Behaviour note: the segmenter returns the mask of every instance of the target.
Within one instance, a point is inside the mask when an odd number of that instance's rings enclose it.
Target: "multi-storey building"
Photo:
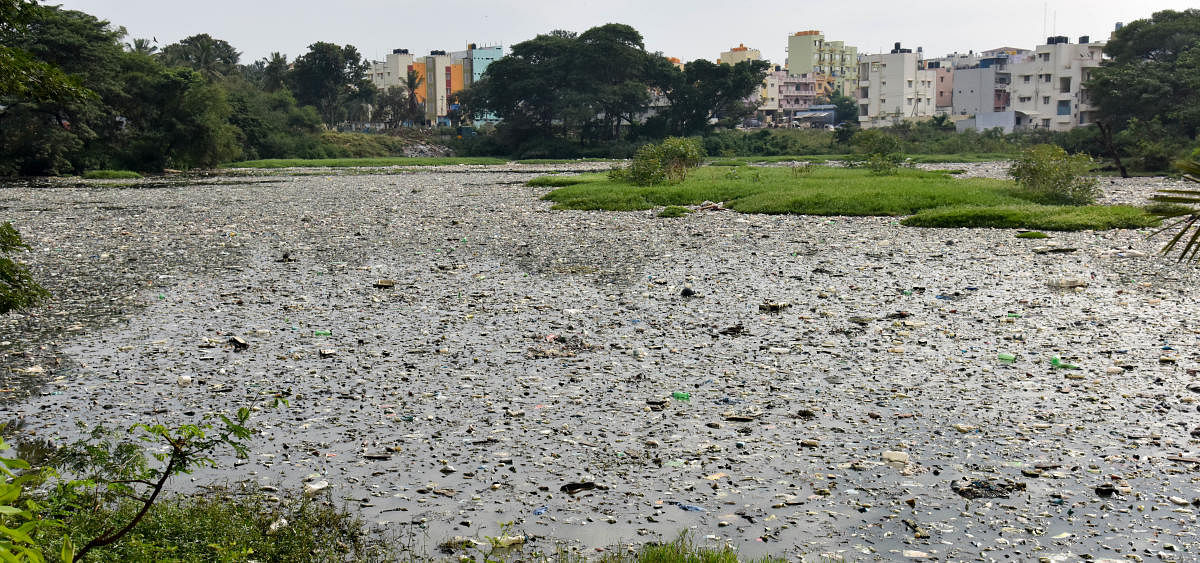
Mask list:
[[[416,57],[406,49],[396,49],[382,61],[372,61],[368,79],[380,89],[395,87],[407,88],[408,72],[415,72],[420,81],[420,85],[413,94],[425,107],[424,119],[430,123],[444,122],[450,108],[449,99],[450,95],[472,85],[481,78],[490,63],[504,56],[501,46],[488,46],[480,47],[469,43],[466,50],[450,53],[439,50],[431,51],[430,56]]]
[[[1071,44],[1066,36],[1049,37],[1046,45],[1039,46],[1031,53],[1009,57],[1008,67],[1012,82],[1010,93],[1012,109],[1015,113],[1015,127],[1019,129],[1049,129],[1055,131],[1063,131],[1094,122],[1094,108],[1090,104],[1083,83],[1090,79],[1092,70],[1100,66],[1104,42],[1091,42],[1088,36],[1080,37],[1077,44]]]
[[[978,63],[969,67],[962,67],[955,70],[953,93],[953,114],[960,117],[992,112],[1004,112],[1009,110],[1011,75],[1008,68],[1008,55],[980,58]]]
[[[722,52],[717,61],[718,64],[725,64],[734,65],[740,62],[747,61],[762,60],[761,52],[757,49],[748,48],[743,44],[739,44],[739,46],[731,48],[729,51]]]
[[[774,125],[786,125],[790,123],[796,112],[809,109],[814,103],[818,95],[817,81],[812,74],[792,75],[777,65],[773,71],[767,73],[759,94],[760,102],[757,110],[761,121]]]
[[[406,49],[395,49],[387,55],[385,61],[372,61],[369,78],[374,85],[382,90],[392,87],[404,87],[406,83],[407,73],[414,68],[414,56]]]
[[[826,41],[823,34],[815,29],[796,33],[788,37],[787,56],[785,67],[789,73],[794,75],[811,74],[818,74],[830,77],[834,90],[838,90],[851,97],[858,86],[859,72],[857,47],[845,45],[843,41]]]
[[[859,122],[862,127],[867,128],[890,125],[905,120],[921,120],[933,116],[936,109],[934,98],[936,77],[936,71],[920,68],[919,55],[908,49],[902,49],[898,42],[890,53],[866,55],[860,59],[858,74],[860,79],[858,88]]]

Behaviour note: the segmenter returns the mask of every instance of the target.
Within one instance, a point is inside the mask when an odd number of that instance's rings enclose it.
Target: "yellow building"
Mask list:
[[[761,52],[756,49],[747,48],[744,44],[739,44],[739,46],[731,48],[729,51],[722,52],[720,57],[717,61],[718,64],[725,64],[734,65],[740,62],[750,60],[762,60]]]
[[[834,90],[840,90],[844,95],[852,96],[858,84],[858,58],[857,47],[845,45],[843,41],[826,41],[823,34],[815,30],[796,32],[788,38],[787,58],[785,67],[791,75],[799,75],[812,73],[831,77]]]

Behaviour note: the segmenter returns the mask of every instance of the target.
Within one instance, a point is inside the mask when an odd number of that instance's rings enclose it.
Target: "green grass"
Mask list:
[[[955,206],[924,210],[902,221],[904,225],[916,227],[967,227],[990,228],[1020,228],[1059,231],[1126,229],[1146,228],[1158,225],[1160,220],[1139,208],[1131,206],[1050,206],[1025,204],[998,206]]]
[[[747,213],[792,213],[822,215],[907,215],[923,209],[951,205],[997,205],[1021,203],[1012,193],[1011,183],[997,180],[978,179],[956,180],[944,174],[902,169],[894,176],[873,176],[867,170],[818,167],[803,175],[793,174],[789,168],[758,168],[755,174],[731,174],[717,166],[697,169],[682,184],[641,187],[612,181],[602,174],[580,175],[589,181],[550,192],[544,198],[556,202],[557,209],[641,210],[670,205],[695,205],[707,200],[725,202],[728,208]]]
[[[620,159],[594,158],[564,159],[536,159],[522,159],[514,161],[518,164],[570,164],[586,162],[620,162]]]
[[[716,166],[737,166],[751,164],[761,164],[798,161],[803,161],[819,163],[834,161],[843,161],[861,157],[863,155],[843,154],[815,154],[808,155],[760,156],[720,158],[713,159],[709,164]],[[914,163],[928,164],[945,163],[968,163],[1001,161],[1011,159],[1016,155],[1004,153],[963,153],[961,154],[905,154],[905,158]]]
[[[607,177],[602,175],[589,174],[587,175],[554,175],[535,177],[524,184],[531,187],[562,187],[583,184],[593,183],[607,179]]]
[[[1029,231],[1025,232],[1017,233],[1016,238],[1027,239],[1044,239],[1050,237],[1044,233],[1036,231]]]
[[[85,172],[82,176],[85,179],[138,179],[143,177],[139,172],[124,170],[94,170]]]
[[[322,159],[268,159],[237,162],[223,165],[224,168],[256,168],[263,169],[286,168],[324,167],[377,167],[400,166],[436,166],[466,164],[475,165],[495,165],[508,163],[505,159],[489,157],[380,157],[376,158],[344,158]]]
[[[676,218],[685,216],[693,211],[689,208],[675,205],[671,205],[666,207],[658,213],[657,217],[664,218]]]
[[[901,168],[894,176],[877,176],[864,169],[817,167],[802,175],[787,168],[757,168],[754,174],[731,174],[728,168],[710,166],[696,170],[681,184],[640,187],[609,180],[604,174],[584,174],[580,183],[556,189],[543,197],[560,209],[630,211],[660,207],[697,205],[706,200],[724,202],[726,207],[744,213],[855,216],[912,216],[903,223],[912,226],[937,227],[982,227],[1066,230],[1137,228],[1158,224],[1158,219],[1138,208],[1126,206],[1063,207],[1035,205],[1021,198],[1016,186],[1010,181],[978,178],[956,179],[947,174]]]

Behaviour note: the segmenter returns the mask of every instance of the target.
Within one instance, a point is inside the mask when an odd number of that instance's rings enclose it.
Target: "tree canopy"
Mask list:
[[[316,107],[326,123],[335,123],[352,115],[357,107],[373,102],[377,89],[366,77],[370,64],[362,58],[355,47],[348,45],[343,47],[332,43],[318,42],[309,46],[309,51],[295,60],[292,71],[288,74],[288,83],[300,104]]]
[[[1151,18],[1132,22],[1116,32],[1103,48],[1110,58],[1094,70],[1085,85],[1088,98],[1098,109],[1098,122],[1111,155],[1119,160],[1119,152],[1125,152],[1142,159],[1151,158],[1146,167],[1158,167],[1196,139],[1200,131],[1200,8],[1182,11],[1167,10],[1155,13]]]
[[[755,109],[744,101],[760,85],[768,64],[762,61],[750,61],[730,66],[695,60],[681,72],[661,55],[646,52],[641,34],[624,24],[605,24],[581,33],[557,30],[511,46],[510,54],[490,64],[482,79],[461,97],[464,103],[474,115],[492,114],[502,119],[501,136],[512,147],[550,139],[588,144],[616,141],[646,130],[647,122],[664,133],[693,134],[708,131],[714,118],[729,125]]]

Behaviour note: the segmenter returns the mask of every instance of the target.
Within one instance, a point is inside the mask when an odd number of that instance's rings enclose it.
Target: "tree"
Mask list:
[[[408,70],[405,79],[405,84],[407,104],[407,111],[403,116],[404,119],[412,123],[419,123],[423,121],[424,115],[424,108],[421,99],[417,94],[424,84],[424,77],[415,70]]]
[[[345,118],[352,113],[352,106],[369,102],[374,90],[366,76],[369,66],[361,57],[355,47],[348,45],[344,47],[332,43],[318,42],[309,46],[309,52],[297,58],[289,75],[289,83],[299,103],[316,107],[326,123],[331,125]]]
[[[285,87],[288,68],[288,64],[286,56],[278,52],[272,52],[270,56],[262,60],[263,64],[262,82],[261,85],[262,89],[268,92],[274,92]]]
[[[855,99],[843,94],[841,90],[836,90],[830,96],[821,98],[817,100],[817,104],[831,104],[835,106],[836,119],[838,123],[843,123],[848,122],[857,124],[858,110],[858,105]]]
[[[1189,9],[1181,12],[1170,10],[1155,13],[1150,19],[1138,20],[1115,32],[1103,49],[1110,58],[1093,71],[1084,86],[1090,102],[1097,107],[1097,124],[1106,147],[1124,176],[1128,176],[1120,159],[1119,135],[1135,119],[1145,124],[1159,119],[1165,134],[1180,139],[1195,139],[1200,132],[1200,9]]]
[[[646,114],[653,91],[662,91],[668,86],[673,68],[660,56],[646,52],[641,35],[629,25],[608,24],[592,28],[579,35],[565,31],[553,31],[512,46],[509,55],[490,64],[482,79],[461,96],[474,116],[492,114],[502,119],[501,135],[510,147],[550,139],[588,144],[617,140]]]
[[[136,53],[147,55],[153,55],[157,54],[159,50],[158,47],[153,45],[150,40],[143,38],[138,38],[130,42],[125,44],[126,50]]]
[[[708,132],[716,122],[730,127],[755,111],[755,106],[747,101],[749,97],[761,84],[769,65],[764,61],[742,61],[734,65],[716,64],[706,60],[700,59],[686,64],[682,73],[675,74],[670,90],[665,94],[671,105],[667,114],[670,129],[676,134],[685,136]]]
[[[397,126],[404,121],[409,110],[409,95],[405,88],[399,87],[390,87],[381,91],[376,99],[374,120],[394,126]]]
[[[166,65],[189,68],[198,71],[207,79],[218,79],[228,76],[235,71],[241,54],[224,40],[215,39],[207,34],[198,34],[186,38],[177,43],[162,48],[161,58]]]

